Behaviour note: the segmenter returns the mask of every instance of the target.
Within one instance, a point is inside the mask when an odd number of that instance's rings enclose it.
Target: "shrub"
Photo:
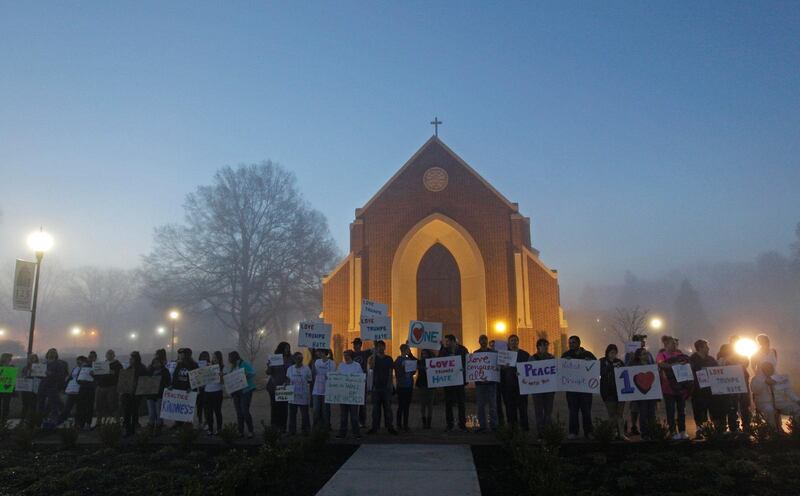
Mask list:
[[[788,423],[789,436],[794,440],[800,440],[800,421],[797,420],[796,417],[790,417]]]
[[[118,419],[105,419],[97,428],[100,440],[102,445],[107,448],[115,448],[119,446],[122,435],[122,426]]]
[[[768,423],[762,414],[760,413],[752,416],[750,427],[750,432],[758,443],[765,442],[776,438],[778,434],[778,430]]]
[[[11,437],[13,443],[16,448],[21,451],[27,451],[31,448],[35,434],[35,429],[21,422],[12,430]]]
[[[12,431],[10,421],[7,421],[0,423],[0,440],[4,440],[8,438],[11,434]]]
[[[543,447],[547,450],[553,452],[557,452],[565,438],[565,431],[563,422],[558,417],[554,420],[546,424],[541,435]]]
[[[649,422],[646,427],[645,432],[649,433],[649,439],[656,442],[665,443],[669,441],[672,436],[668,426],[665,422],[657,420]]]
[[[708,421],[698,426],[698,435],[710,442],[719,442],[725,438],[726,426],[725,422],[718,422]]]
[[[146,451],[151,444],[154,435],[151,429],[143,429],[136,433],[133,439],[133,445],[136,450],[142,452]]]
[[[61,441],[61,445],[63,449],[67,450],[71,450],[76,447],[80,430],[74,426],[69,426],[58,429],[59,436]]]
[[[192,424],[187,424],[180,427],[177,431],[176,437],[179,445],[182,450],[185,450],[191,447],[196,441],[199,437],[200,433],[200,429],[195,429]]]
[[[263,428],[263,438],[264,444],[268,446],[272,446],[277,445],[280,441],[281,436],[281,432],[273,427],[267,425],[262,419],[261,424]]]
[[[238,426],[235,422],[231,422],[224,425],[220,430],[218,434],[221,439],[226,446],[230,447],[234,446],[238,437],[239,437]]]
[[[506,437],[503,444],[503,448],[508,454],[514,470],[518,475],[522,484],[521,494],[537,494],[560,495],[566,494],[566,489],[561,474],[559,457],[553,450],[544,445],[540,447],[529,443],[527,437],[512,430],[512,435]],[[563,430],[561,430],[561,439],[563,439]]]
[[[596,440],[602,445],[606,447],[610,445],[617,435],[617,429],[616,424],[612,421],[607,419],[595,418],[593,425],[593,434]]]

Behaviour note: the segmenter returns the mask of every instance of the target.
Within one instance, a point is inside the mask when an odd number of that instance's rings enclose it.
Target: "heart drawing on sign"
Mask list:
[[[633,376],[633,381],[636,386],[642,394],[646,394],[651,388],[655,380],[655,374],[650,371],[646,372],[642,372],[637,374]]]
[[[413,342],[420,343],[422,339],[424,331],[424,325],[420,322],[416,322],[412,328],[412,334]]]

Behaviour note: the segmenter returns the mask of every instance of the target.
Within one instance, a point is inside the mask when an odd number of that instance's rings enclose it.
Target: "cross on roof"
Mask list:
[[[430,124],[434,126],[435,132],[435,136],[439,137],[438,136],[438,126],[443,123],[442,121],[438,120],[438,117],[435,117],[433,121],[430,122]]]

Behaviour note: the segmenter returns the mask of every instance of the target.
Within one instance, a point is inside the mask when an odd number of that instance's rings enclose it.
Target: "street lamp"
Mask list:
[[[71,330],[71,334],[74,336],[79,336],[82,332],[81,328],[77,326],[73,326]]]
[[[175,341],[175,336],[176,322],[180,317],[180,313],[176,310],[171,310],[168,315],[171,322],[171,344],[170,349],[171,347],[171,354],[174,361],[175,358],[175,349],[174,345]]]
[[[650,326],[653,330],[657,331],[663,328],[664,323],[662,319],[658,317],[655,317],[650,320]]]
[[[30,356],[32,353],[38,295],[39,279],[42,260],[45,252],[49,251],[53,245],[53,238],[47,233],[40,228],[40,231],[32,233],[27,239],[27,243],[30,249],[34,251],[36,258],[36,272],[34,282],[32,307],[31,314],[29,335],[27,355]]]
[[[137,333],[135,332],[131,332],[129,336],[131,340],[135,340],[137,337]]]
[[[166,330],[163,326],[158,326],[156,330],[157,334],[161,335],[165,334]]]

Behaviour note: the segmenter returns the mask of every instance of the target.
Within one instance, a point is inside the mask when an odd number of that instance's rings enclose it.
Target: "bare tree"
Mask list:
[[[633,340],[633,336],[637,334],[645,334],[647,327],[647,320],[648,310],[642,310],[638,305],[632,309],[624,308],[616,308],[616,314],[612,321],[611,327],[614,333],[624,342],[629,342]]]
[[[155,232],[155,248],[144,259],[143,273],[147,296],[164,305],[177,304],[188,310],[211,311],[223,326],[237,336],[240,350],[245,351],[259,344],[258,329],[274,329],[282,314],[300,309],[309,313],[319,310],[320,281],[335,259],[336,251],[323,215],[309,206],[301,197],[292,174],[272,162],[262,164],[223,168],[217,172],[212,185],[200,187],[185,200],[185,224],[159,227]]]
[[[87,266],[72,270],[72,277],[66,288],[68,299],[76,305],[81,317],[81,322],[98,327],[107,333],[117,330],[122,326],[123,317],[132,306],[140,292],[140,279],[136,271],[111,268],[102,268]]]

